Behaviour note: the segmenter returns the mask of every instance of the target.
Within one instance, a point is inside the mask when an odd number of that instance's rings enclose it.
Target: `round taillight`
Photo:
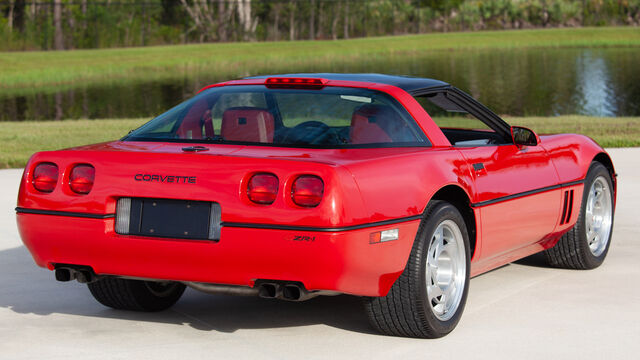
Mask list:
[[[273,174],[261,173],[252,176],[248,183],[247,194],[250,200],[255,203],[268,205],[271,204],[275,201],[278,191],[279,179]]]
[[[55,189],[58,179],[58,175],[59,173],[57,165],[52,163],[41,163],[35,167],[33,172],[32,183],[35,189],[39,191],[47,193],[51,193]]]
[[[95,177],[95,169],[93,166],[86,164],[76,165],[72,170],[70,174],[69,181],[69,185],[72,191],[79,194],[88,194],[91,190],[93,186]]]
[[[315,207],[321,202],[324,190],[324,183],[320,177],[312,175],[304,175],[299,177],[294,181],[291,194],[293,202],[297,205],[304,207]]]

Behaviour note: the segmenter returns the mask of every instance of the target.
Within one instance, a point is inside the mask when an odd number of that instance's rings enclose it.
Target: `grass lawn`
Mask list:
[[[27,91],[37,86],[39,91],[47,88],[71,86],[83,83],[103,83],[115,81],[154,80],[173,78],[199,70],[214,71],[222,75],[242,76],[244,69],[252,69],[252,73],[294,71],[296,64],[304,63],[307,69],[315,65],[348,61],[366,61],[373,56],[389,56],[443,50],[503,49],[507,48],[640,46],[640,31],[634,27],[604,27],[599,28],[549,29],[444,33],[355,39],[349,40],[241,43],[229,43],[93,50],[33,52],[0,52],[0,92],[6,93]]]
[[[104,120],[79,120],[28,122],[4,122],[0,127],[0,168],[10,168],[23,167],[28,159],[34,152],[46,150],[55,150],[75,146],[118,139],[127,134],[129,130],[136,128],[149,119],[106,119]],[[505,118],[508,122],[514,125],[526,126],[541,134],[558,133],[579,133],[587,135],[593,138],[605,147],[625,147],[640,146],[640,117],[601,118],[597,117],[575,116],[562,116],[553,118],[531,117]]]

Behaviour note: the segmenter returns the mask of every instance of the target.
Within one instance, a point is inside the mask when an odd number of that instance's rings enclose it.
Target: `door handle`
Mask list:
[[[476,163],[472,164],[476,177],[479,177],[487,174],[487,172],[485,168],[483,163]]]

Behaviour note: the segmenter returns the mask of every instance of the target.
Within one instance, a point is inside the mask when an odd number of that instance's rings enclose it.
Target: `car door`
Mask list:
[[[535,146],[516,146],[511,140],[509,126],[496,115],[467,95],[456,89],[448,89],[436,95],[431,94],[429,99],[457,116],[441,118],[431,115],[432,119],[440,126],[454,148],[458,150],[467,163],[473,175],[473,184],[472,205],[479,214],[480,253],[473,258],[476,260],[488,260],[504,255],[540,241],[553,232],[559,217],[561,202],[561,192],[558,175],[545,149],[539,144]],[[422,104],[426,103],[415,97]]]
[[[459,147],[459,151],[468,163],[473,173],[474,184],[473,207],[479,209],[481,226],[481,259],[488,259],[499,256],[540,241],[553,232],[559,217],[562,190],[557,187],[559,180],[556,172],[547,153],[540,145],[523,147],[510,144],[476,147]]]

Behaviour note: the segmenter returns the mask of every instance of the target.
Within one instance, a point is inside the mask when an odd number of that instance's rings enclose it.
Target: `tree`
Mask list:
[[[9,6],[7,14],[7,25],[10,31],[16,29],[21,32],[25,31],[24,30],[25,20],[25,0],[16,0],[12,1],[9,1],[8,6]]]
[[[209,5],[208,1],[195,0],[190,2],[186,0],[180,0],[185,10],[192,20],[194,24],[187,32],[188,33],[195,30],[198,30],[200,42],[210,39],[216,22],[214,18],[213,10]],[[219,1],[219,10],[224,11],[225,2]],[[226,31],[225,33],[225,37],[219,36],[219,41],[226,41]],[[219,21],[222,21],[224,18],[220,16]],[[220,9],[221,5],[222,9]]]
[[[296,1],[294,0],[290,0],[289,7],[289,36],[291,41],[295,40],[296,33],[295,30],[295,19]]]
[[[64,50],[64,39],[62,25],[62,9],[61,0],[54,0],[54,9],[53,7],[54,17],[54,46],[55,50]]]
[[[344,17],[343,28],[344,26],[343,35],[346,40],[347,39],[349,38],[349,2],[348,0],[345,2],[344,9]]]
[[[428,7],[440,12],[444,18],[445,25],[444,28],[444,32],[448,31],[449,22],[449,18],[451,11],[460,7],[460,5],[466,0],[428,0],[427,3]]]
[[[226,42],[228,39],[228,34],[227,27],[225,22],[227,18],[227,7],[225,1],[218,1],[218,37],[219,41]]]
[[[237,0],[237,6],[238,18],[243,32],[243,36],[244,40],[255,40],[255,31],[258,23],[257,18],[252,16],[252,7],[251,0]]]
[[[315,20],[316,6],[316,2],[315,0],[311,0],[310,3],[310,12],[309,33],[309,39],[314,41],[315,37]]]
[[[181,19],[180,18],[180,11],[179,7],[180,3],[180,0],[161,0],[162,12],[160,22],[164,25],[176,25],[180,24]],[[85,5],[87,0],[84,0]]]

